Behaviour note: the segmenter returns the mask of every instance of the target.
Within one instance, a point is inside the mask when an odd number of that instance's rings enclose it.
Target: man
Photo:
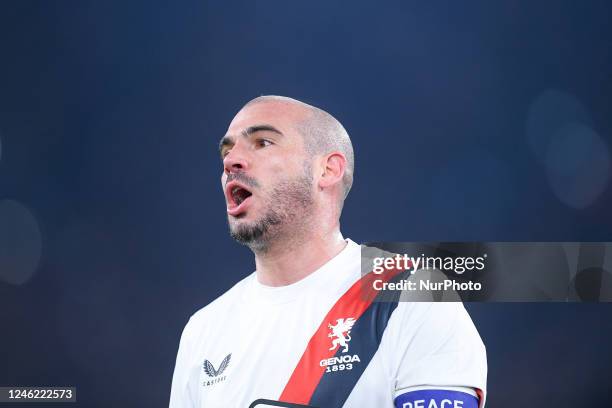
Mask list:
[[[350,139],[342,125],[327,112],[293,99],[275,96],[263,96],[250,101],[235,116],[220,144],[223,167],[221,182],[225,195],[230,233],[238,241],[248,246],[255,255],[256,271],[192,316],[182,334],[172,385],[170,407],[288,407],[309,406],[323,408],[343,407],[468,408],[483,407],[486,382],[486,349],[461,303],[376,302],[363,296],[359,284],[370,275],[362,277],[360,266],[360,246],[341,235],[339,221],[344,202],[353,182],[354,158]]]

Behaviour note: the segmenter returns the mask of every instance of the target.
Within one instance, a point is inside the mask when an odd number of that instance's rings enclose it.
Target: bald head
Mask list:
[[[311,156],[320,155],[324,155],[333,152],[341,152],[345,157],[347,162],[345,172],[342,179],[343,187],[343,201],[349,193],[353,182],[354,164],[354,154],[352,144],[348,134],[340,122],[330,114],[323,110],[292,98],[281,96],[270,95],[255,98],[247,103],[243,108],[256,104],[270,102],[288,104],[303,109],[305,114],[303,119],[296,124],[296,130],[303,136],[305,149]]]

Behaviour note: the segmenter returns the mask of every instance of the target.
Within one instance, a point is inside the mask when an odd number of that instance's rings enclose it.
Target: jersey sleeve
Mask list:
[[[444,392],[461,392],[474,395],[479,408],[484,408],[487,368],[485,347],[462,302],[416,303],[401,302],[390,322],[390,340],[387,350],[383,350],[387,356],[387,363],[395,375],[394,400],[397,406],[405,406],[398,403],[417,392],[422,394],[428,392],[423,390],[441,390],[431,395],[440,395]]]
[[[185,327],[182,333],[179,345],[172,382],[171,389],[169,408],[195,408],[189,392],[189,385],[192,348],[191,346],[193,334],[192,321],[190,320]]]

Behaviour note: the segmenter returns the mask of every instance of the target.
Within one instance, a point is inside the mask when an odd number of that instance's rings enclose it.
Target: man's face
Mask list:
[[[220,150],[224,167],[221,179],[227,206],[228,219],[231,235],[239,241],[257,249],[265,249],[275,239],[304,227],[313,206],[313,190],[310,158],[305,151],[302,136],[295,130],[295,125],[305,118],[306,113],[299,107],[284,103],[272,102],[261,102],[244,108],[234,118],[220,144]]]

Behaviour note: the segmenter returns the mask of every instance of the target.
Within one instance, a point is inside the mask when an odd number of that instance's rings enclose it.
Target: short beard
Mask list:
[[[280,216],[275,211],[271,210],[261,219],[246,225],[240,225],[234,228],[230,228],[230,233],[231,237],[240,243],[249,246],[254,252],[266,252],[268,247],[267,240],[269,236],[268,231],[274,226],[282,223]]]
[[[307,227],[314,202],[312,195],[312,178],[310,174],[310,167],[306,165],[305,174],[293,180],[282,181],[276,186],[268,197],[275,200],[262,218],[249,224],[239,225],[230,229],[230,235],[237,241],[249,247],[255,253],[266,253],[275,242],[285,241],[289,242],[300,234]]]

